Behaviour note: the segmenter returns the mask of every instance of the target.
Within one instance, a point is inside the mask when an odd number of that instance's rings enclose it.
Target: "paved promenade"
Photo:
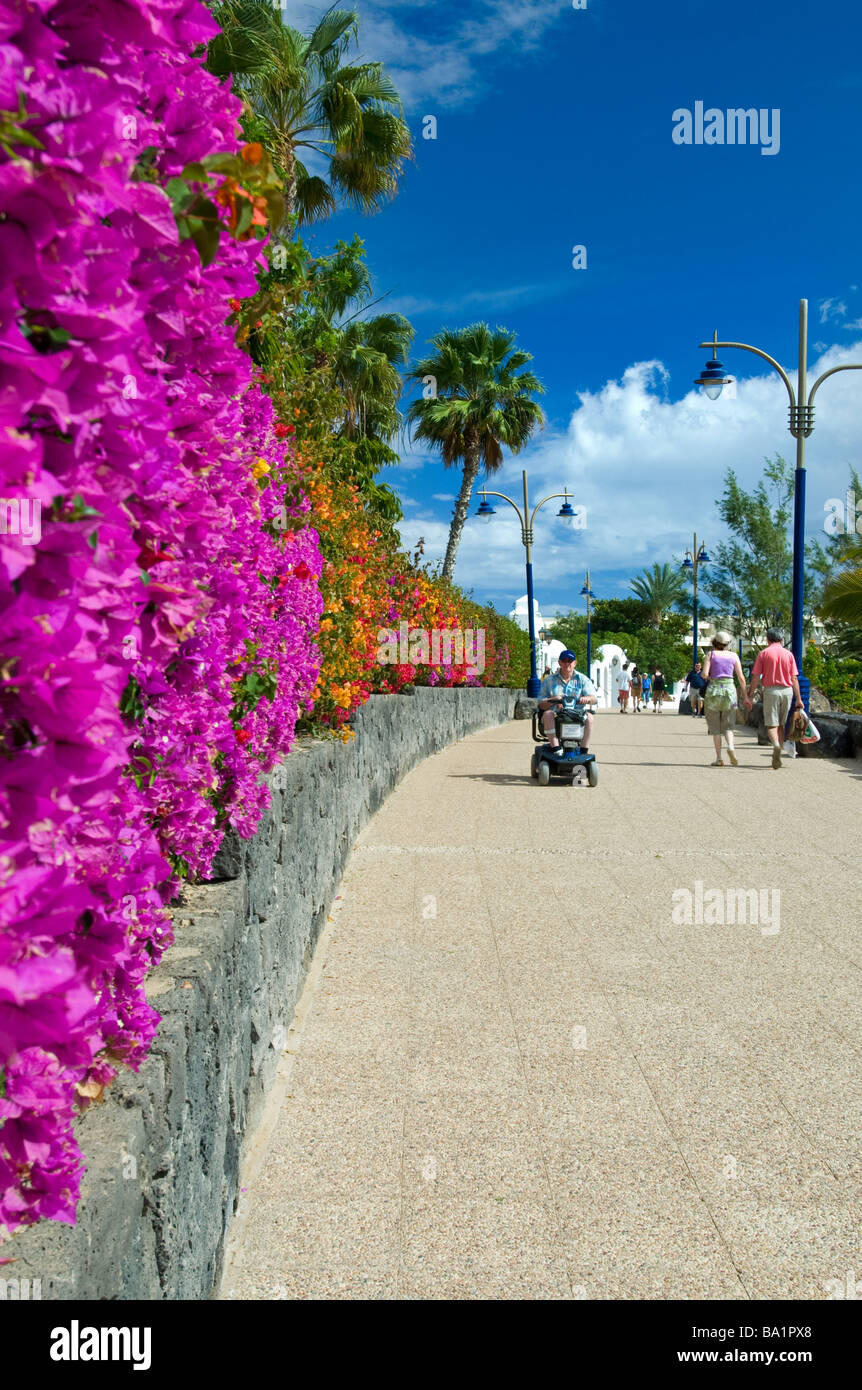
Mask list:
[[[600,714],[592,746],[601,763],[598,788],[539,787],[529,778],[530,724],[517,722],[476,735],[425,762],[402,783],[358,840],[288,1041],[280,1079],[242,1181],[246,1191],[233,1228],[221,1298],[825,1299],[862,1272],[860,1137],[862,773],[859,763],[800,759],[775,772],[749,730],[738,731],[739,768],[714,769],[704,723],[678,714]]]

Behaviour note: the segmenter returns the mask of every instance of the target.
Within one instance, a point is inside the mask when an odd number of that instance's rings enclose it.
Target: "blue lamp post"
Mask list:
[[[587,669],[586,673],[587,677],[591,679],[591,602],[596,597],[590,587],[590,581],[589,570],[586,573],[586,581],[580,592],[582,597],[586,597],[587,605]]]
[[[567,523],[576,520],[576,514],[569,500],[570,494],[566,488],[563,494],[552,494],[541,500],[530,512],[527,473],[523,470],[523,512],[513,500],[504,494],[481,488],[482,501],[475,515],[485,521],[490,521],[497,512],[488,502],[488,497],[498,497],[508,502],[517,513],[521,524],[521,537],[526,553],[527,600],[531,674],[527,684],[527,693],[530,698],[538,698],[541,682],[537,673],[532,564],[533,524],[536,514],[548,501],[562,497],[564,501],[557,515]]]
[[[710,563],[710,558],[704,544],[698,545],[697,533],[694,533],[692,550],[687,552],[680,568],[691,571],[693,579],[693,628],[692,651],[692,670],[697,663],[699,646],[698,611],[698,569],[700,564]]]
[[[803,634],[805,479],[805,441],[814,429],[814,397],[824,379],[842,370],[862,370],[862,364],[844,364],[832,368],[821,374],[809,391],[807,387],[807,332],[808,300],[801,299],[799,309],[798,366],[796,392],[787,373],[775,359],[759,348],[743,343],[728,341],[719,342],[715,331],[712,342],[701,342],[700,348],[712,348],[713,356],[695,382],[710,399],[717,399],[729,378],[724,376],[723,366],[717,359],[717,349],[738,349],[752,352],[767,361],[781,376],[789,396],[789,431],[796,441],[796,463],[794,501],[794,525],[792,627],[791,645],[799,672],[800,692],[807,709],[810,686],[802,674]]]

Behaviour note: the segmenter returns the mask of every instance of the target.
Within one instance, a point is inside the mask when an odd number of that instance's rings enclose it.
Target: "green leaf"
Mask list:
[[[196,182],[206,182],[208,177],[208,172],[206,166],[201,162],[198,161],[189,163],[185,166],[179,179],[169,181],[172,182],[178,182],[182,180],[188,180]]]
[[[237,224],[233,234],[235,238],[240,239],[244,234],[251,227],[254,210],[251,202],[245,199],[238,199],[238,211]]]
[[[184,179],[180,177],[174,177],[169,180],[165,186],[165,191],[168,195],[175,215],[193,200],[194,194]]]
[[[213,262],[218,252],[219,240],[219,226],[203,222],[197,217],[189,218],[190,235],[198,251],[203,266],[207,266]]]

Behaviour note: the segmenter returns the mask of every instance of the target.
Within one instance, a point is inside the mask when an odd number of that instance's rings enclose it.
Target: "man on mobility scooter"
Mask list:
[[[597,704],[597,696],[589,679],[576,670],[576,658],[573,652],[566,650],[559,655],[559,672],[545,677],[540,689],[538,708],[533,714],[532,733],[534,741],[542,745],[534,751],[531,763],[531,774],[542,785],[548,785],[552,774],[563,777],[573,783],[577,775],[585,775],[590,786],[597,785],[598,771],[594,755],[588,752],[594,718],[586,707]],[[540,716],[544,737],[536,732]]]

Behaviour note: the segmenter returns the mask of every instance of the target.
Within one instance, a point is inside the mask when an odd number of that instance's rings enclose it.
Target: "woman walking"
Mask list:
[[[633,712],[639,712],[641,699],[642,684],[641,676],[637,665],[632,667],[631,676],[631,692],[633,704]]]
[[[652,682],[653,696],[654,712],[662,713],[663,708],[665,689],[665,679],[660,669],[657,667],[654,673]]]
[[[750,709],[752,705],[738,654],[727,650],[733,640],[732,635],[723,630],[716,633],[712,640],[712,651],[707,655],[702,674],[709,682],[704,694],[705,713],[708,731],[713,737],[716,757],[711,767],[724,767],[722,756],[722,735],[726,741],[728,757],[732,766],[739,766],[735,753],[733,727],[736,721],[737,700],[734,684],[736,678],[746,708]]]

